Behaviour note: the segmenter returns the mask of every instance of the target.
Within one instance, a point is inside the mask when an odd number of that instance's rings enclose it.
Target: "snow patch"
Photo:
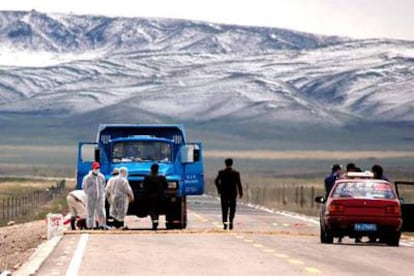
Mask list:
[[[84,60],[92,60],[102,58],[105,54],[104,52],[94,51],[87,52],[81,53],[63,53],[40,51],[10,50],[12,49],[3,46],[0,50],[0,65],[8,66],[25,67],[44,67],[53,66],[65,63]]]

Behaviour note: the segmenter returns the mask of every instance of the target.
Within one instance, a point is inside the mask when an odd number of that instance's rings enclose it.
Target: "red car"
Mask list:
[[[322,243],[332,243],[335,237],[349,236],[351,238],[359,238],[363,236],[369,236],[371,240],[379,240],[393,246],[399,246],[402,225],[401,206],[400,201],[391,183],[384,180],[372,179],[365,173],[360,174],[359,173],[347,174],[347,178],[337,180],[326,199],[323,197],[316,197],[315,201],[319,203],[324,203],[321,213],[320,220],[320,239]]]

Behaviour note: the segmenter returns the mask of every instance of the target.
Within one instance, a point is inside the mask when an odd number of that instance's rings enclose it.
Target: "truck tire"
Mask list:
[[[170,202],[167,207],[166,218],[166,228],[169,229],[185,229],[187,225],[187,205],[186,198],[185,196],[180,198],[176,198],[175,202]]]

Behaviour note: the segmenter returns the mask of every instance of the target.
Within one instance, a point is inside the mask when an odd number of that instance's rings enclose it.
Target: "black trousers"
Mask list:
[[[234,219],[236,210],[236,198],[232,197],[229,197],[221,196],[221,201],[222,215],[222,219],[223,223],[230,222],[232,224]]]

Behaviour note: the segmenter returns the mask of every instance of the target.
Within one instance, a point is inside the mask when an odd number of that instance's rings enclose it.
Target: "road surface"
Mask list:
[[[41,266],[36,275],[414,275],[414,243],[409,237],[404,237],[399,248],[382,245],[374,245],[366,243],[356,244],[351,240],[345,238],[341,244],[324,245],[319,242],[319,225],[316,219],[282,212],[274,212],[239,204],[236,216],[235,230],[231,231],[222,229],[218,198],[203,196],[189,198],[189,220],[187,230],[168,230],[162,228],[155,232],[150,230],[151,223],[149,218],[140,219],[128,216],[128,225],[137,230],[119,231],[95,231],[81,232],[75,231],[66,233],[52,253]]]

